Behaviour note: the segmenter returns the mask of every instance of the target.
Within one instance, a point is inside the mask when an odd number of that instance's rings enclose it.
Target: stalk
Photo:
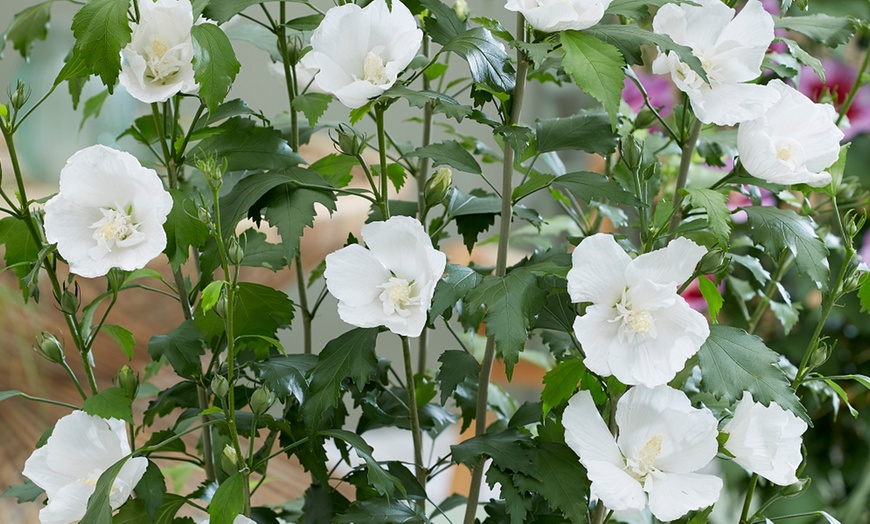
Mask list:
[[[679,225],[682,215],[680,208],[682,197],[680,191],[685,187],[688,173],[691,163],[692,158],[702,127],[702,122],[696,118],[692,126],[688,137],[682,144],[682,152],[680,165],[677,182],[673,199],[674,212],[671,221],[669,230],[672,237],[674,231]]]
[[[417,175],[417,196],[418,204],[417,219],[426,227],[425,222],[426,206],[424,190],[427,181],[430,164],[429,158],[421,157],[419,161]],[[421,148],[429,145],[431,141],[433,110],[433,102],[427,102],[423,109],[423,131]],[[425,326],[418,340],[418,373],[425,374],[428,348],[428,330]],[[426,34],[423,39],[423,55],[429,58],[430,52],[430,37]],[[422,76],[422,84],[423,90],[428,91],[431,87],[429,79],[424,70]]]
[[[403,351],[406,380],[408,395],[408,404],[414,451],[414,456],[415,476],[425,491],[427,472],[423,464],[422,451],[422,437],[417,406],[417,402],[416,391],[412,361],[410,350],[410,343],[407,336],[401,336]],[[416,502],[422,511],[425,509],[425,499],[421,499]]]
[[[376,105],[375,112],[377,128],[380,172],[380,200],[383,220],[388,220],[390,217],[389,200],[388,196],[389,180],[387,174],[387,168],[386,145],[384,119],[384,114],[385,110],[382,106]]]
[[[502,277],[506,274],[508,241],[509,240],[512,212],[512,199],[511,201],[514,157],[515,151],[505,140],[502,176],[502,187],[501,194],[502,200],[497,258],[495,276]],[[495,342],[493,337],[488,337],[482,363],[478,386],[477,413],[475,423],[475,436],[483,435],[486,431],[486,414],[488,402],[488,389],[495,352]],[[517,49],[517,66],[515,90],[511,98],[512,106],[508,126],[516,125],[519,121],[522,108],[528,62],[522,51]],[[485,459],[483,458],[473,470],[464,520],[464,524],[474,524],[482,481]],[[517,39],[525,41],[525,22],[522,14],[517,14]]]
[[[754,333],[763,314],[766,310],[771,300],[777,284],[782,278],[790,267],[794,259],[789,251],[785,251],[780,258],[775,272],[768,283],[759,302],[756,307],[748,323],[747,332],[751,334]]]

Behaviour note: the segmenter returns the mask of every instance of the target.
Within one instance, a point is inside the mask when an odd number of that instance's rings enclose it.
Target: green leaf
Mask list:
[[[841,146],[838,159],[828,170],[828,171],[832,177],[832,182],[824,188],[824,192],[834,197],[836,196],[842,182],[847,160],[849,149],[852,143],[848,143]]]
[[[782,326],[785,334],[789,334],[795,325],[797,324],[802,306],[797,303],[782,303],[774,301],[771,301],[769,305],[771,310]]]
[[[570,359],[562,362],[546,373],[543,379],[544,388],[541,394],[541,399],[543,403],[543,412],[545,416],[553,408],[559,406],[563,402],[572,396],[579,386],[581,380],[586,373],[586,368],[582,361],[577,359]]]
[[[857,29],[856,20],[850,17],[834,17],[821,13],[795,17],[783,17],[775,20],[775,27],[786,29],[800,33],[815,41],[823,44],[828,47],[836,47],[849,41]]]
[[[208,228],[198,217],[196,204],[179,190],[170,190],[173,200],[173,206],[163,227],[167,237],[166,247],[164,251],[168,258],[174,272],[188,260],[191,248],[201,248],[209,237]]]
[[[660,7],[672,0],[613,0],[605,12],[605,16],[609,15],[622,16],[631,19],[639,20],[650,15],[649,7]]]
[[[453,38],[443,47],[443,51],[452,51],[461,56],[468,62],[472,77],[475,82],[482,84],[497,92],[509,93],[513,91],[515,83],[515,74],[509,58],[501,45],[495,40],[490,31],[482,27],[477,27],[466,31]]]
[[[463,464],[469,467],[476,467],[481,456],[487,456],[493,458],[493,463],[502,468],[506,468],[517,472],[534,473],[534,478],[538,477],[537,473],[532,466],[532,462],[529,455],[521,444],[530,441],[529,437],[512,428],[495,433],[487,433],[470,439],[451,447],[452,458],[455,463]],[[546,475],[546,471],[541,471],[542,475]]]
[[[378,328],[356,328],[329,342],[318,356],[318,361],[312,372],[309,396],[302,408],[303,416],[311,429],[315,430],[325,411],[338,403],[342,381],[349,376],[358,387],[362,387],[377,370],[377,359],[375,348],[378,332]]]
[[[261,382],[280,399],[283,400],[292,396],[296,398],[299,403],[303,403],[308,392],[308,384],[305,378],[317,363],[317,356],[306,354],[294,354],[290,355],[271,356],[267,361],[254,362],[252,366],[256,371]]]
[[[642,202],[626,190],[617,182],[597,173],[584,171],[582,172],[570,173],[557,177],[552,183],[564,187],[577,197],[586,202],[594,200],[605,200],[637,206],[643,206]]]
[[[538,285],[538,278],[526,268],[519,268],[513,270],[504,277],[491,276],[486,278],[465,297],[469,307],[473,310],[486,306],[485,320],[487,336],[494,337],[497,349],[503,356],[508,379],[512,376],[513,368],[518,361],[519,353],[524,349],[528,336],[528,331],[535,317],[545,304],[546,294]]]
[[[236,517],[244,511],[245,502],[244,491],[245,476],[237,472],[225,480],[220,484],[215,492],[209,505],[209,524],[232,524]]]
[[[27,227],[26,222],[14,217],[7,217],[0,220],[0,244],[5,245],[4,258],[7,268],[12,269],[19,280],[19,284],[25,298],[29,297],[28,284],[24,280],[30,272],[33,265],[37,260],[42,246],[37,244]]]
[[[400,97],[406,99],[411,106],[423,109],[428,104],[432,102],[433,112],[445,114],[449,118],[455,119],[458,122],[473,113],[473,109],[469,106],[463,105],[453,98],[439,92],[423,90],[421,91],[413,91],[404,86],[397,84],[383,94],[382,97]]]
[[[549,187],[556,177],[555,175],[548,174],[532,171],[532,172],[526,181],[513,189],[511,197],[514,203],[542,189]]]
[[[435,380],[439,383],[441,394],[441,404],[444,405],[456,389],[458,385],[464,382],[468,379],[476,380],[480,372],[481,366],[473,355],[462,350],[447,350],[442,353],[437,360],[442,363]]]
[[[23,393],[17,390],[8,390],[6,391],[0,391],[0,401],[1,401],[20,396]]]
[[[305,163],[304,159],[294,152],[278,130],[255,126],[254,121],[246,118],[232,117],[216,128],[217,133],[202,140],[186,156],[186,163],[196,168],[196,160],[209,158],[214,156],[227,160],[227,172],[240,171],[271,170],[288,168]]]
[[[192,61],[195,79],[199,85],[198,95],[210,111],[214,111],[226,97],[241,66],[237,59],[233,48],[228,38],[216,24],[195,24],[191,29],[191,34],[194,52]]]
[[[706,276],[701,276],[699,279],[699,289],[708,306],[708,310],[713,323],[717,323],[717,316],[724,304],[724,300],[721,293],[715,283]]]
[[[98,416],[105,419],[115,418],[133,424],[132,404],[132,400],[123,388],[112,387],[90,397],[84,401],[83,409],[86,413]]]
[[[105,333],[114,340],[125,354],[129,360],[133,360],[134,348],[136,344],[133,333],[121,326],[108,324],[102,326],[101,331]]]
[[[367,500],[354,502],[344,513],[335,517],[331,522],[339,524],[397,524],[426,523],[430,522],[422,512],[416,506],[412,507],[400,500],[394,499],[373,498]]]
[[[30,52],[36,40],[45,40],[48,31],[52,1],[46,1],[27,8],[15,14],[4,35],[3,42],[11,41],[14,49],[18,51],[25,60],[29,59]]]
[[[861,312],[870,312],[870,276],[866,275],[861,279],[861,284],[857,294],[861,307]]]
[[[201,294],[200,307],[203,313],[206,313],[212,309],[217,303],[220,297],[222,289],[227,282],[222,280],[214,281],[208,284]]]
[[[177,374],[185,378],[194,378],[202,374],[200,358],[205,353],[199,331],[191,320],[186,320],[176,329],[165,335],[155,336],[149,340],[148,351],[154,361],[158,361],[165,356]]]
[[[560,37],[564,52],[563,66],[567,73],[571,75],[578,86],[603,104],[605,110],[609,116],[612,128],[616,127],[618,109],[624,84],[624,68],[626,64],[620,51],[612,45],[587,34],[570,30],[561,32]]]
[[[153,520],[163,504],[164,496],[166,492],[166,485],[164,477],[159,467],[153,462],[149,460],[146,470],[144,474],[134,490],[137,500],[142,501],[149,517]]]
[[[328,94],[318,93],[305,93],[294,98],[292,105],[293,109],[302,112],[305,116],[311,128],[315,127],[319,119],[326,111],[332,100],[332,96]]]
[[[186,502],[186,498],[173,494],[166,494],[164,497],[164,501],[163,505],[158,513],[154,524],[182,524],[182,523],[175,521],[175,515]]]
[[[130,499],[122,505],[112,519],[111,524],[141,524],[154,521],[154,517],[148,514],[143,501],[138,499]]]
[[[499,487],[498,491],[504,500],[506,514],[510,519],[510,524],[522,524],[527,522],[528,513],[532,510],[534,501],[533,497],[529,495],[528,491],[519,488],[513,480],[521,478],[520,476],[503,470],[497,467],[488,467],[486,473],[486,479],[489,486],[494,488],[497,483]]]
[[[267,2],[272,0],[212,0],[204,7],[203,14],[208,18],[222,24],[248,7]]]
[[[366,443],[363,438],[353,432],[337,429],[321,431],[321,435],[332,437],[343,441],[351,445],[355,450],[358,456],[365,461],[367,468],[367,473],[369,482],[381,495],[385,495],[393,493],[397,490],[405,495],[406,491],[402,484],[396,477],[386,471],[372,456],[373,448]]]
[[[439,0],[420,0],[419,4],[427,9],[428,12],[424,20],[424,25],[432,40],[443,46],[449,43],[453,39],[462,34],[468,30],[468,25],[466,21],[460,19],[454,10],[443,2]]]
[[[793,40],[785,38],[779,38],[777,39],[785,43],[791,55],[801,64],[811,67],[816,74],[824,84],[826,78],[823,65],[820,60],[814,57],[801,48],[799,44]]]
[[[536,136],[537,152],[542,153],[563,150],[578,150],[605,155],[612,153],[615,149],[618,142],[618,137],[611,127],[607,116],[599,112],[582,111],[578,114],[570,117],[538,120],[536,124]]]
[[[128,22],[127,13],[130,6],[130,0],[89,0],[73,17],[72,28],[75,39],[76,55],[80,56],[91,72],[99,76],[111,94],[121,69],[121,51],[131,40],[132,31]]]
[[[782,407],[790,410],[810,424],[813,424],[804,407],[792,389],[784,372],[777,366],[779,355],[767,347],[761,339],[735,327],[716,325],[711,325],[710,336],[700,349],[698,354],[702,375],[701,388],[733,404],[742,397],[744,391],[750,391],[755,401],[768,406],[773,400]]]
[[[569,447],[564,444],[548,442],[542,442],[539,448],[534,448],[533,459],[536,469],[543,473],[541,477],[540,494],[553,506],[557,508],[574,524],[585,524],[588,502],[586,496],[589,486],[585,469],[581,465],[577,456]]]
[[[16,498],[18,504],[29,502],[33,502],[37,498],[44,493],[43,489],[35,484],[30,480],[25,478],[24,484],[18,485],[10,485],[6,491],[0,494],[0,498]],[[0,400],[2,400],[2,393],[0,393]]]
[[[454,140],[450,140],[439,143],[429,145],[424,147],[420,147],[411,152],[405,154],[406,157],[422,157],[432,159],[432,166],[435,167],[446,164],[454,168],[464,172],[476,174],[482,174],[482,168],[476,160],[464,147]]]
[[[431,307],[429,313],[430,322],[435,318],[454,306],[457,302],[465,297],[468,292],[478,285],[483,278],[479,273],[466,266],[451,264],[445,266],[445,275],[436,285]]]
[[[727,245],[729,240],[732,226],[731,213],[727,206],[728,198],[723,194],[717,191],[709,189],[684,188],[685,202],[693,206],[703,208],[707,213],[707,220],[710,228],[717,241],[722,245]]]
[[[85,101],[82,120],[80,124],[79,131],[81,131],[87,120],[92,117],[95,119],[99,117],[103,105],[109,94],[108,90],[104,90]]]
[[[94,491],[88,499],[86,513],[78,524],[106,524],[112,522],[112,513],[111,500],[112,488],[119,472],[132,456],[128,455],[117,462],[102,473],[96,483]]]
[[[752,238],[764,246],[770,256],[777,258],[786,248],[795,258],[795,263],[800,273],[806,273],[820,288],[828,281],[829,265],[827,260],[828,250],[815,231],[815,224],[811,218],[798,215],[792,210],[763,206],[744,207],[748,217],[748,223],[753,233]]]
[[[333,153],[320,158],[315,162],[309,165],[308,169],[316,173],[332,186],[338,188],[343,188],[350,184],[353,178],[352,170],[358,166],[358,161],[352,156],[337,153]]]
[[[845,403],[853,418],[858,418],[859,412],[853,407],[849,401],[849,396],[843,388],[838,384],[832,380],[828,378],[823,378],[824,382],[834,390],[841,400]]]

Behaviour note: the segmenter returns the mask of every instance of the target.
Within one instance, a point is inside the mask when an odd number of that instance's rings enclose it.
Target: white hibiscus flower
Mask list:
[[[522,13],[527,22],[535,29],[546,32],[556,32],[566,30],[581,30],[591,27],[600,21],[612,0],[508,0],[505,6],[507,10]]]
[[[131,453],[125,422],[115,419],[103,419],[77,410],[58,421],[46,444],[35,450],[25,464],[23,474],[46,492],[48,498],[47,505],[38,513],[41,524],[70,524],[79,521],[85,514],[89,497],[94,491],[97,480],[104,472],[118,461]],[[147,465],[147,458],[137,457],[128,460],[121,469],[111,489],[110,504],[113,509],[117,509],[127,500],[145,472]]]
[[[371,327],[384,326],[394,333],[405,336],[418,337],[424,328],[436,285],[445,270],[446,256],[434,248],[422,225],[415,218],[395,216],[386,221],[366,224],[360,232],[366,248],[354,243],[327,256],[324,276],[330,293],[338,299],[338,313],[342,320],[357,327]]]
[[[329,9],[325,17],[311,37],[312,50],[303,57],[302,66],[318,71],[314,82],[325,92],[335,95],[344,106],[354,109],[363,106],[370,99],[378,96],[394,85],[399,75],[412,61],[422,43],[422,32],[417,26],[415,18],[401,1],[392,1],[392,12],[387,6],[385,0],[375,0],[364,8],[351,3]]]
[[[700,5],[682,4],[667,4],[658,11],[653,21],[654,33],[669,35],[676,43],[691,47],[694,55],[699,58],[709,81],[705,83],[702,78],[679,59],[675,52],[660,53],[653,63],[653,72],[657,74],[669,74],[679,89],[688,95],[695,115],[703,122],[729,126],[758,117],[778,100],[777,93],[762,86],[746,83],[757,78],[761,72],[760,67],[766,52],[774,37],[774,23],[771,15],[764,10],[759,0],[750,0],[736,17],[735,10],[726,6],[721,0],[693,0]]]
[[[641,510],[648,505],[651,512],[658,520],[669,521],[682,517],[690,511],[708,507],[718,500],[724,482],[715,476],[695,473],[707,465],[717,454],[717,421],[709,409],[694,409],[684,393],[666,386],[659,386],[653,389],[639,386],[629,390],[619,401],[616,410],[618,437],[615,441],[596,408],[589,392],[581,391],[572,397],[562,416],[566,442],[577,454],[588,473],[592,492],[610,511]]]
[[[686,238],[678,238],[662,249],[641,255],[632,260],[609,234],[597,234],[583,240],[572,253],[572,268],[567,275],[569,295],[574,303],[591,302],[584,315],[576,317],[574,331],[586,354],[584,362],[591,371],[603,376],[613,375],[625,384],[640,384],[651,387],[667,383],[683,368],[686,361],[696,353],[709,335],[709,327],[704,316],[691,308],[685,300],[677,294],[677,287],[692,276],[695,267],[707,250]]]
[[[808,425],[792,413],[773,402],[767,407],[760,403],[755,402],[749,392],[745,392],[735,409],[733,418],[723,427],[723,432],[729,435],[724,447],[734,456],[733,460],[743,467],[778,485],[789,485],[797,482],[796,471],[802,460],[801,446],[803,433],[807,431]]]
[[[69,262],[71,272],[89,278],[104,276],[112,267],[130,271],[142,268],[165,249],[167,238],[162,226],[174,203],[154,170],[145,168],[131,154],[100,145],[96,145],[78,151],[67,162],[60,175],[60,192],[46,203],[44,224],[47,242],[56,243],[60,255]]]
[[[132,24],[132,40],[122,51],[123,62],[119,80],[122,86],[135,98],[145,103],[162,102],[180,92],[189,93],[199,89],[194,77],[192,59],[194,54],[191,31],[194,21],[190,0],[147,0],[139,2],[140,19],[138,24]]]
[[[780,100],[763,115],[756,119],[741,123],[738,130],[738,151],[741,163],[751,175],[774,183],[785,184],[805,183],[817,187],[821,187],[831,183],[831,175],[825,170],[837,161],[844,133],[835,125],[837,113],[832,105],[815,103],[798,91],[777,80],[769,82],[767,88],[779,94]]]

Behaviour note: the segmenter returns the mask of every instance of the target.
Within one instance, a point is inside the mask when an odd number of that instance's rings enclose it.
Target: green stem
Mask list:
[[[39,397],[36,397],[23,393],[18,392],[18,396],[24,399],[41,403],[60,406],[68,408],[75,410],[80,410],[82,407],[60,401],[51,400]]]
[[[763,314],[767,309],[771,301],[777,285],[791,266],[794,259],[790,251],[786,250],[779,258],[776,269],[770,280],[765,288],[761,297],[748,323],[747,332],[751,334],[754,333],[758,325]]]
[[[502,175],[501,208],[496,267],[495,272],[496,277],[502,277],[506,274],[508,245],[512,214],[512,204],[511,200],[515,153],[512,147],[505,141]],[[493,337],[488,337],[479,378],[476,418],[475,423],[475,436],[483,435],[486,431],[486,415],[488,403],[488,389],[495,352],[495,341]],[[519,122],[522,109],[528,62],[522,51],[518,49],[515,90],[511,98],[511,110],[507,126],[514,126]],[[480,462],[473,468],[464,520],[464,524],[474,524],[480,492],[485,462],[483,457]],[[525,41],[525,21],[522,14],[518,14],[516,20],[518,40]]]
[[[296,272],[296,277],[299,296],[299,304],[302,314],[304,346],[304,352],[308,354],[312,353],[312,341],[311,326],[312,316],[308,306],[307,290],[305,284],[305,280],[304,269],[302,265],[302,259],[301,252],[298,252],[294,260]]]
[[[78,393],[79,393],[83,400],[85,400],[88,398],[79,381],[77,377],[64,358],[60,364],[65,370],[70,377]]]
[[[859,90],[864,84],[863,77],[865,72],[870,64],[870,50],[865,52],[865,56],[860,67],[853,85],[849,93],[840,110],[838,117],[836,121],[836,125],[839,126],[850,108]]]
[[[401,336],[403,350],[404,364],[406,379],[406,386],[408,393],[408,405],[414,450],[414,457],[415,475],[425,492],[426,480],[426,470],[423,463],[422,452],[422,437],[417,406],[416,390],[409,341],[407,336]],[[421,499],[416,502],[421,509],[425,509],[425,500]]]
[[[430,162],[428,157],[420,157],[417,172],[417,200],[418,204],[417,215],[418,220],[426,227],[425,223],[427,210],[424,191],[428,179]],[[421,147],[429,146],[431,139],[433,112],[433,102],[427,102],[423,109],[423,126]],[[425,326],[418,339],[418,373],[425,374],[428,348],[428,330]],[[428,58],[430,54],[430,37],[426,34],[423,39],[423,55]],[[429,78],[424,71],[422,78],[422,86],[424,91],[428,91],[431,87]]]
[[[382,219],[385,221],[390,218],[390,211],[388,191],[389,179],[387,175],[387,162],[384,117],[385,109],[379,105],[375,105],[375,111],[377,128],[379,159],[380,171],[379,175],[380,189],[380,199],[382,214]]]
[[[679,226],[682,215],[680,209],[682,198],[681,190],[685,187],[689,170],[694,152],[702,127],[702,122],[696,118],[692,126],[687,139],[682,144],[682,150],[681,159],[677,181],[673,199],[674,212],[671,219],[669,231],[672,236],[675,229]]]
[[[739,524],[747,524],[747,519],[751,505],[752,500],[755,489],[757,484],[758,478],[758,474],[753,473],[750,479],[745,497],[740,519]]]

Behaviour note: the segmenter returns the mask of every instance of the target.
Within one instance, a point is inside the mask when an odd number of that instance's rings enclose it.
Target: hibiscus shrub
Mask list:
[[[22,467],[25,482],[5,492],[23,502],[43,501],[41,523],[195,522],[229,523],[424,522],[691,522],[868,521],[866,473],[839,472],[829,457],[860,452],[842,441],[866,441],[868,426],[835,418],[841,404],[857,419],[870,382],[847,353],[837,353],[839,305],[870,309],[870,277],[858,252],[869,194],[855,178],[844,133],[868,75],[866,58],[848,85],[798,90],[806,82],[824,85],[827,61],[846,47],[857,51],[866,21],[807,11],[808,1],[513,0],[489,8],[517,21],[509,29],[467,0],[276,1],[254,0],[84,0],[71,22],[76,41],[46,96],[34,101],[26,84],[11,86],[0,117],[15,193],[4,186],[0,241],[26,300],[54,300],[69,330],[61,338],[45,332],[35,344],[47,363],[65,368],[80,397],[46,400],[13,390],[0,395],[69,407]],[[93,78],[107,90],[84,103],[91,113],[109,96],[133,96],[143,112],[123,134],[151,153],[142,157],[95,144],[74,154],[60,173],[59,192],[46,200],[30,200],[16,150],[17,131],[46,98],[64,84],[78,106],[85,82]],[[132,358],[132,333],[110,322],[112,308],[134,286],[178,307],[178,324],[150,338],[147,370],[122,367],[112,388],[96,383],[92,348],[100,331],[116,339]],[[228,94],[241,69],[228,34],[267,51],[286,84],[286,114],[271,120]],[[311,271],[303,267],[300,239],[320,208],[332,213],[353,198],[370,204],[369,222]],[[268,504],[257,499],[271,460],[295,456],[311,480],[301,498]],[[43,2],[16,14],[4,37],[24,56],[46,35],[52,2]],[[490,379],[497,358],[510,378],[520,364],[546,367],[539,399],[519,404]],[[587,108],[553,119],[522,112],[525,93],[552,93],[557,88],[589,95]],[[412,450],[405,462],[379,460],[366,431],[383,427],[402,428]],[[326,295],[334,296],[344,328],[321,349],[311,342]],[[245,265],[294,274],[299,297],[240,278]],[[426,483],[453,466],[471,471],[469,489],[434,500]],[[442,249],[459,238],[470,254],[485,242],[497,244],[494,265],[450,263]],[[421,133],[398,140],[386,127],[394,105],[410,107]],[[434,330],[451,333],[460,347],[437,354],[438,369],[427,368],[428,336]],[[298,151],[316,132],[331,137],[336,152],[307,162]],[[194,464],[194,483],[165,482],[173,459]],[[107,291],[85,301],[76,282],[105,277]],[[178,379],[167,389],[141,388],[162,367]],[[423,435],[456,442],[444,456],[430,454]],[[321,121],[329,106],[346,108],[341,123]],[[384,345],[400,345],[401,363],[383,359]],[[247,220],[277,229],[270,239]],[[496,494],[481,497],[484,480]],[[81,360],[81,373],[66,358]]]

